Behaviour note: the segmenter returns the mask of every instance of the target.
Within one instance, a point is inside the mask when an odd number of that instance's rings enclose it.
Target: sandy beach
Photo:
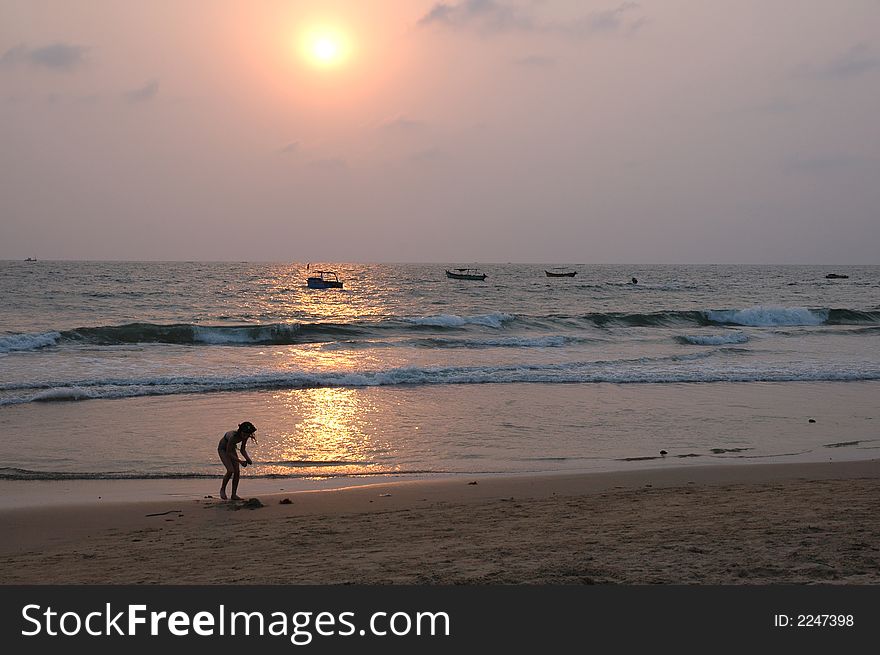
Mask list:
[[[214,498],[23,507],[0,510],[0,580],[5,584],[83,583],[220,584],[517,584],[666,583],[707,584],[810,583],[877,584],[880,580],[880,522],[876,509],[880,478],[880,459],[871,461],[673,468],[625,472],[507,477],[482,477],[390,483],[334,490],[258,495],[262,507],[222,502]]]

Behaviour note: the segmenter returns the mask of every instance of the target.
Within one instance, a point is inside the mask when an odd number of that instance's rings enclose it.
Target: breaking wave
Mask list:
[[[749,336],[742,332],[732,332],[727,334],[699,335],[685,335],[674,337],[677,342],[685,344],[709,346],[714,346],[732,344],[741,344],[749,341]]]
[[[500,328],[506,323],[516,319],[513,315],[501,313],[492,313],[492,314],[469,316],[448,315],[448,314],[432,316],[411,318],[404,318],[403,321],[414,325],[431,327],[448,328],[456,328],[463,327],[467,325],[476,325],[493,328]]]
[[[551,330],[555,332],[627,327],[691,327],[736,326],[759,327],[839,325],[880,326],[880,311],[820,308],[757,306],[752,308],[698,311],[676,310],[645,313],[599,312],[580,315],[557,315],[534,316],[494,313],[466,316],[447,314],[416,317],[393,317],[377,321],[293,323],[276,323],[245,325],[158,324],[141,322],[110,326],[85,327],[31,334],[14,334],[0,337],[0,353],[27,351],[69,344],[108,346],[132,344],[162,344],[204,346],[277,345],[341,342],[359,339],[383,339],[387,337],[411,337],[427,333],[477,333],[485,335],[487,331],[518,331],[515,337],[484,337],[473,342],[478,346],[545,346],[561,345],[563,337],[545,334]],[[449,347],[451,342],[440,339],[433,344],[439,347]],[[417,345],[432,345],[429,340]]]
[[[810,309],[802,307],[769,307],[760,306],[742,310],[720,310],[707,312],[707,318],[714,323],[760,327],[785,326],[800,326],[821,325],[829,322],[832,310],[826,309]],[[840,316],[840,312],[845,310],[838,310],[838,320],[845,317]]]
[[[613,313],[587,314],[583,318],[597,326],[654,327],[733,325],[756,327],[832,325],[870,325],[880,323],[880,312],[845,309],[763,306],[757,306],[752,308],[742,309],[695,311],[666,311],[651,313]]]
[[[17,334],[0,338],[0,353],[35,350],[57,345],[61,338],[61,334],[57,332],[44,332],[46,333],[28,334]]]
[[[24,403],[70,401],[200,393],[334,387],[369,387],[407,385],[489,384],[524,383],[606,383],[629,384],[733,382],[831,381],[880,380],[880,364],[851,365],[835,363],[817,367],[814,362],[791,362],[785,367],[750,361],[747,350],[723,347],[694,353],[659,357],[600,361],[484,366],[463,366],[405,367],[382,370],[340,371],[289,371],[250,374],[231,377],[211,376],[104,379],[27,383],[0,384],[0,406]]]

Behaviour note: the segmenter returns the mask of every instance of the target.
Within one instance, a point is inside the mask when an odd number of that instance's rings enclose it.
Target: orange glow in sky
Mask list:
[[[623,0],[287,0],[199,2],[0,2],[0,259],[66,259],[324,261],[781,263],[877,261],[880,147],[875,117],[880,109],[880,40],[868,38],[878,15],[878,1],[812,3],[792,33],[789,2],[627,2]]]

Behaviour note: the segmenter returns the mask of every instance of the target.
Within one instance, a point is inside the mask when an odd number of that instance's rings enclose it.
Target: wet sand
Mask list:
[[[334,490],[259,495],[262,508],[208,498],[22,507],[0,509],[0,579],[1,583],[308,584],[499,584],[681,583],[690,584],[825,583],[880,584],[880,515],[876,512],[880,480],[880,459],[872,461],[670,468],[626,472],[507,477],[483,477],[389,483]],[[137,494],[133,482],[124,498]]]

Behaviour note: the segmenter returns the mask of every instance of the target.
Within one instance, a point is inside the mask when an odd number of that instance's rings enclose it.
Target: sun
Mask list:
[[[350,49],[348,41],[342,33],[329,29],[320,29],[309,32],[305,37],[302,48],[305,56],[312,64],[323,68],[334,67],[342,64],[347,57]]]
[[[323,62],[329,62],[338,56],[339,50],[339,43],[327,37],[323,37],[315,41],[312,47],[313,54],[316,59]]]

